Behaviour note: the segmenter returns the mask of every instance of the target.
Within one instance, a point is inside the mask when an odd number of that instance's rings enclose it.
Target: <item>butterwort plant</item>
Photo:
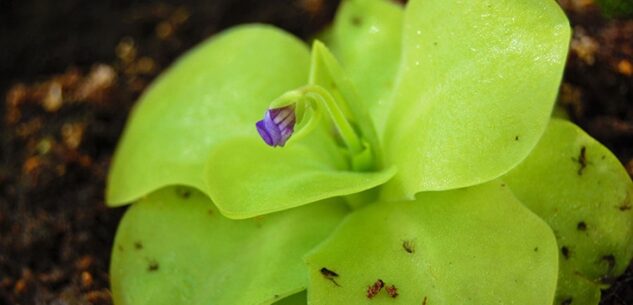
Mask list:
[[[494,1],[412,0],[405,6],[384,0],[343,0],[332,26],[309,44],[269,25],[241,25],[219,34],[188,52],[154,82],[135,107],[113,159],[106,193],[109,206],[133,203],[120,223],[112,252],[111,283],[115,305],[167,304],[421,304],[425,305],[484,304],[598,304],[601,290],[625,270],[633,254],[633,182],[613,154],[569,121],[551,117],[568,49],[570,27],[564,14],[553,0],[498,0]]]

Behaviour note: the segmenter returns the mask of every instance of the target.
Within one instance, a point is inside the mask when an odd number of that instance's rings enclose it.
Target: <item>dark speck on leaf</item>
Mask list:
[[[562,305],[571,305],[572,303],[572,298],[568,298],[564,300],[559,304]]]
[[[582,146],[581,148],[577,160],[576,158],[572,158],[572,160],[573,160],[579,164],[579,167],[577,173],[579,176],[583,174],[583,172],[587,165],[586,152],[586,146]]]
[[[327,279],[333,282],[336,286],[340,287],[340,286],[335,280],[339,275],[335,272],[324,267],[320,269],[320,273]]]
[[[539,250],[538,246],[537,248],[536,246],[534,249],[534,252],[538,252]]]
[[[561,252],[564,258],[567,259],[569,258],[570,254],[570,253],[569,249],[565,246],[564,245],[561,249]]]
[[[625,211],[631,210],[632,207],[630,203],[626,202],[624,203],[623,204],[619,206],[619,210],[624,212]]]
[[[413,242],[409,240],[405,240],[402,245],[403,249],[408,253],[412,253],[411,254],[415,252],[415,250]]]
[[[189,198],[191,196],[191,192],[189,189],[181,187],[177,187],[176,190],[177,195],[182,198],[185,199]]]
[[[138,241],[134,242],[134,248],[137,250],[141,250],[143,249],[143,245],[141,241]]]
[[[516,136],[515,137],[515,141],[519,141],[520,137],[518,135]]]
[[[362,23],[362,19],[360,17],[356,16],[355,16],[351,18],[351,21],[352,25],[356,26],[360,26]]]
[[[587,227],[586,223],[583,221],[579,221],[577,225],[577,229],[580,231],[586,231]]]
[[[423,300],[422,305],[427,305],[428,298],[425,296]]]
[[[148,264],[148,268],[146,269],[150,272],[153,272],[158,270],[159,268],[159,263],[154,260],[150,260]]]

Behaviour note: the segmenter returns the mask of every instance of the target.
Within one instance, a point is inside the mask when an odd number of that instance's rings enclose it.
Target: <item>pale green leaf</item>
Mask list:
[[[391,178],[395,172],[394,168],[373,172],[354,172],[346,170],[345,162],[334,148],[327,150],[327,141],[318,141],[315,133],[304,141],[279,149],[269,147],[260,139],[243,138],[224,142],[211,151],[207,166],[207,185],[209,192],[223,214],[232,218],[246,218],[286,209],[327,198],[357,193],[379,185]],[[304,143],[321,143],[321,150]]]
[[[396,72],[400,61],[403,8],[393,1],[385,0],[349,0],[343,1],[337,13],[333,26],[324,41],[341,62],[343,67],[355,84],[361,99],[369,110],[373,121],[378,130],[382,130],[387,114],[385,110],[393,90]]]
[[[258,137],[254,125],[263,115],[271,100],[286,91],[303,84],[307,81],[309,63],[309,53],[304,43],[278,29],[263,25],[247,25],[231,29],[203,43],[185,55],[158,78],[142,97],[133,112],[115,154],[108,180],[107,200],[112,206],[127,203],[163,186],[177,184],[189,185],[205,191],[204,165],[208,159],[209,152],[218,142],[240,136]]]
[[[587,285],[592,284],[592,290],[596,291],[625,270],[633,256],[633,183],[624,168],[611,152],[572,123],[557,119],[553,119],[542,139],[527,159],[503,178],[518,198],[529,208],[545,220],[555,232],[559,244],[561,271],[561,281],[572,283],[559,287],[558,297],[561,301],[570,298],[574,300],[572,304],[596,304],[600,300],[591,294],[587,295]],[[582,278],[584,283],[574,284]]]
[[[400,67],[393,103],[384,133],[387,164],[396,164],[399,173],[390,181],[384,194],[387,199],[413,198],[414,194],[421,191],[452,189],[482,183],[498,177],[510,170],[528,155],[544,131],[558,90],[570,38],[570,29],[565,15],[554,0],[523,0],[447,1],[413,0],[408,3],[405,14],[402,63]]]
[[[338,135],[332,130],[332,119],[328,114],[330,110],[319,107],[314,111],[320,111],[322,119],[317,128],[300,140],[292,142],[282,148],[271,148],[258,138],[249,137],[235,138],[216,145],[211,151],[206,166],[206,189],[223,214],[232,218],[246,218],[291,208],[331,197],[351,195],[366,191],[383,184],[395,174],[395,168],[382,169],[372,164],[372,160],[364,160],[366,171],[354,171],[350,152],[336,141]],[[342,113],[352,114],[360,123],[357,130],[347,130],[353,134],[360,133],[363,139],[375,150],[369,153],[377,153],[378,145],[373,128],[369,121],[366,109],[361,105],[354,88],[335,59],[323,44],[317,42],[313,49],[309,84],[328,88],[333,96],[340,101],[347,101],[340,108]],[[349,202],[353,205],[365,204],[371,196],[363,196],[362,201]]]
[[[232,305],[270,304],[284,297],[305,290],[309,276],[301,259],[305,253],[327,237],[347,212],[346,205],[337,200],[331,200],[286,211],[246,220],[231,220],[223,217],[205,195],[193,189],[182,187],[168,187],[153,193],[132,206],[127,212],[120,225],[115,239],[110,272],[114,302],[119,305],[219,305],[223,304]]]
[[[350,214],[332,236],[306,257],[311,279],[307,294],[311,305],[397,304],[425,304],[459,305],[483,305],[500,304],[551,305],[554,297],[558,267],[556,242],[551,230],[545,223],[521,204],[503,184],[496,182],[475,187],[450,191],[422,193],[413,201],[374,204]],[[399,295],[393,299],[383,290],[371,300],[366,297],[367,288],[379,279],[387,285],[396,285]],[[326,276],[321,272],[323,267],[339,276]]]

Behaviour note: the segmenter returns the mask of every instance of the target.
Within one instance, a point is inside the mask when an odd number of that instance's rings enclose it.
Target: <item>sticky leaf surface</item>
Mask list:
[[[526,157],[544,131],[557,93],[567,52],[570,30],[566,17],[555,1],[510,0],[494,1],[414,1],[409,2],[405,14],[403,45],[403,56],[391,109],[384,135],[387,161],[398,166],[399,172],[387,187],[386,198],[411,198],[419,191],[452,189],[476,184],[491,180],[504,174]]]
[[[328,236],[347,212],[346,205],[336,200],[325,201],[303,207],[251,219],[238,221],[224,218],[205,195],[190,188],[178,187],[169,187],[153,193],[132,206],[125,215],[118,229],[112,256],[111,269],[111,283],[114,301],[119,305],[154,305],[225,304],[236,305],[269,304],[305,289],[307,285],[307,272],[302,260],[304,254]]]
[[[574,304],[596,304],[600,300],[595,297],[601,287],[623,272],[633,257],[633,183],[621,164],[609,150],[593,139],[572,123],[557,119],[553,119],[542,139],[527,159],[503,178],[518,198],[529,208],[545,220],[555,232],[559,247],[561,269],[560,280],[565,284],[559,288],[557,298],[560,302],[571,298]],[[587,287],[591,287],[593,294],[587,294]]]
[[[359,304],[425,304],[440,304],[444,305],[459,304],[512,304],[551,305],[554,295],[558,265],[555,239],[548,226],[528,210],[500,182],[470,188],[444,192],[421,193],[415,201],[375,204],[351,214],[326,242],[317,247],[307,258],[310,275],[309,303],[314,305]],[[367,288],[379,279],[387,285],[395,285],[399,295],[394,299],[383,290],[370,300],[366,297]],[[322,268],[335,272],[336,276],[324,274]]]
[[[204,177],[204,165],[208,159],[209,152],[218,142],[238,136],[258,137],[254,124],[263,114],[271,100],[286,91],[306,82],[309,63],[309,53],[304,43],[273,27],[261,25],[250,25],[235,28],[216,36],[192,50],[164,73],[160,77],[142,97],[132,114],[116,152],[108,181],[107,200],[112,206],[129,202],[165,185],[182,184],[205,190]]]
[[[341,133],[335,130],[332,119],[323,107],[313,110],[322,112],[317,128],[296,142],[292,138],[286,147],[276,149],[266,146],[261,139],[250,137],[236,138],[217,145],[211,151],[207,165],[206,185],[208,192],[223,214],[232,218],[245,218],[286,209],[327,198],[355,194],[383,184],[395,174],[395,167],[385,168],[375,164],[380,157],[362,161],[363,170],[353,170],[354,166],[350,153],[340,141]],[[357,131],[349,131],[362,133],[362,140],[371,147],[370,153],[379,153],[379,144],[367,111],[356,91],[337,61],[326,47],[317,41],[313,46],[309,84],[325,87],[340,102],[341,112],[347,114],[356,120]]]
[[[348,0],[343,2],[337,13],[330,35],[325,38],[325,42],[340,61],[355,85],[362,100],[370,112],[373,122],[378,130],[382,129],[387,114],[385,110],[394,87],[396,71],[400,62],[402,27],[404,11],[402,6],[387,0]]]
[[[276,149],[266,146],[261,139],[253,139],[243,138],[223,143],[212,150],[207,166],[207,185],[210,193],[225,216],[233,218],[246,218],[286,209],[323,199],[357,193],[382,184],[394,175],[394,169],[372,172],[353,172],[346,169],[345,161],[335,147],[326,150],[328,140],[320,141],[313,136],[300,143],[294,143],[282,149]],[[321,143],[318,148],[304,142]]]

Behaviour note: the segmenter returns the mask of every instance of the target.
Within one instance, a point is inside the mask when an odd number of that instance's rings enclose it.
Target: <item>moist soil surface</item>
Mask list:
[[[250,22],[271,23],[306,39],[330,23],[338,1],[325,0],[271,0],[159,1],[1,0],[0,7],[0,91],[2,95],[0,142],[0,304],[111,304],[108,277],[109,256],[116,228],[125,208],[108,209],[104,204],[104,184],[112,154],[132,105],[151,81],[178,56],[200,41],[232,25]],[[569,113],[570,118],[611,149],[633,175],[633,18],[606,19],[590,0],[560,0],[572,23],[574,35],[558,103]],[[633,269],[629,268],[603,295],[602,305],[633,305]]]

